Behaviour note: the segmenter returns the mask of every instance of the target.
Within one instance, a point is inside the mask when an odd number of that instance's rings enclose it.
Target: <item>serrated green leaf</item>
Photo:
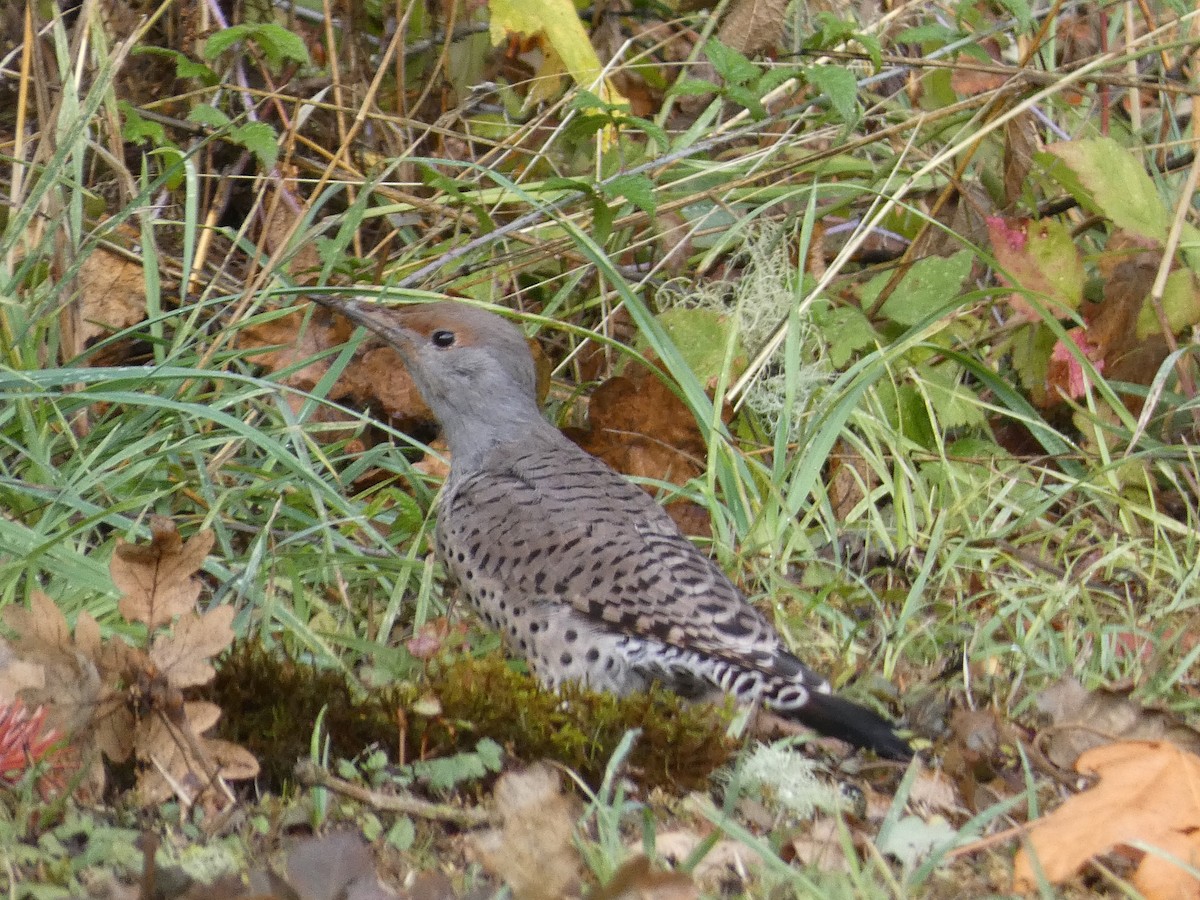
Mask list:
[[[684,78],[677,81],[670,89],[669,95],[682,96],[697,96],[717,93],[719,87],[711,82],[692,78]]]
[[[170,143],[166,137],[164,128],[160,124],[145,119],[132,104],[125,101],[119,101],[118,108],[124,120],[122,128],[122,137],[124,141],[134,144],[139,144],[148,141],[155,146],[162,146]]]
[[[219,31],[209,37],[205,43],[203,55],[207,60],[214,60],[222,53],[241,41],[253,41],[260,49],[271,68],[278,71],[286,58],[304,64],[310,62],[307,48],[299,36],[283,27],[273,23],[239,24]]]
[[[281,68],[284,60],[289,59],[302,64],[308,64],[310,59],[306,45],[298,34],[274,23],[263,23],[257,26],[257,31],[254,36],[272,68],[277,70]]]
[[[815,318],[827,342],[829,358],[834,367],[840,369],[845,366],[857,351],[873,348],[879,343],[879,336],[864,313],[859,308],[851,306],[842,306],[830,310]]]
[[[858,118],[857,83],[854,74],[844,67],[823,65],[810,67],[805,70],[805,79],[829,99],[834,110],[842,121],[852,125]]]
[[[730,87],[746,85],[757,81],[763,70],[737,50],[722,43],[715,39],[710,39],[705,46],[706,56],[718,74]]]
[[[604,190],[609,196],[624,197],[652,218],[656,213],[656,200],[653,182],[644,174],[616,176],[604,185]]]
[[[231,141],[244,147],[256,156],[264,168],[270,169],[274,166],[278,156],[278,136],[272,127],[262,122],[250,122],[234,128],[229,135]]]
[[[680,308],[667,310],[656,317],[683,358],[702,384],[712,384],[721,373],[725,357],[725,351],[733,324],[728,315],[711,309]],[[748,360],[739,339],[734,344],[731,374],[735,378],[743,372]]]
[[[1062,166],[1051,166],[1049,171],[1084,207],[1100,212],[1118,227],[1138,235],[1160,241],[1165,239],[1171,220],[1171,214],[1165,206],[1154,182],[1137,159],[1110,137],[1057,143],[1047,147],[1046,152],[1061,161]]]
[[[723,93],[731,101],[745,108],[755,120],[760,120],[766,117],[766,109],[762,106],[760,98],[753,92],[742,87],[735,86],[726,88]]]
[[[229,116],[215,107],[208,104],[198,104],[190,110],[187,117],[188,121],[219,129],[228,125],[231,121]]]

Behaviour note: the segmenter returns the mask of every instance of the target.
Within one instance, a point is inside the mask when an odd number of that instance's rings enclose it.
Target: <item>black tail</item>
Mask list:
[[[907,760],[913,756],[913,751],[906,741],[897,735],[888,721],[873,711],[854,702],[833,695],[811,691],[806,703],[800,708],[777,712],[792,718],[825,735],[840,739],[858,747],[872,750],[881,757],[898,760]]]

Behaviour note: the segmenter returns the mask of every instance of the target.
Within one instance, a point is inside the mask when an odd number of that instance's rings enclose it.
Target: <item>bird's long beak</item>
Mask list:
[[[342,300],[328,295],[313,294],[308,297],[315,302],[342,315],[356,325],[366,328],[403,354],[412,346],[413,337],[410,332],[400,324],[401,311],[375,305]]]

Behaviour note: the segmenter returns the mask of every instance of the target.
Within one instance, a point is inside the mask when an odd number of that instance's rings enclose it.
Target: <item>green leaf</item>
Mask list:
[[[1169,275],[1165,284],[1162,306],[1172,333],[1179,334],[1186,328],[1200,323],[1200,282],[1195,273],[1187,269],[1178,269]],[[1143,340],[1152,335],[1161,334],[1158,318],[1151,303],[1145,302],[1140,312],[1136,329],[1138,339]]]
[[[645,174],[616,176],[603,186],[605,193],[613,197],[623,197],[627,199],[649,216],[654,217],[656,213],[656,201],[653,182]]]
[[[193,60],[186,55],[176,50],[162,47],[137,47],[131,53],[135,55],[151,55],[169,58],[174,62],[176,77],[183,79],[197,79],[206,86],[216,85],[220,80],[219,76],[209,67]]]
[[[679,96],[698,96],[710,94],[715,94],[718,90],[718,86],[711,82],[693,78],[681,78],[671,88],[668,94]]]
[[[689,367],[701,383],[707,385],[713,383],[721,373],[725,358],[725,351],[733,324],[728,315],[711,309],[679,308],[664,311],[656,317]],[[739,339],[735,344],[731,373],[735,378],[743,372],[748,361]]]
[[[500,772],[502,768],[504,751],[502,746],[492,739],[486,737],[478,741],[475,750],[485,768],[492,772]]]
[[[959,31],[940,24],[925,24],[902,30],[894,39],[896,44],[935,44],[942,45],[953,42],[961,36]]]
[[[193,122],[217,129],[225,128],[231,121],[228,115],[214,106],[206,104],[199,104],[190,110],[187,117],[187,121]]]
[[[141,144],[148,141],[155,146],[174,145],[167,139],[163,126],[142,117],[136,108],[126,101],[119,101],[118,108],[124,120],[122,131],[122,137],[124,141],[134,144]]]
[[[1172,216],[1165,206],[1154,182],[1137,159],[1113,139],[1101,138],[1059,143],[1048,146],[1045,151],[1058,159],[1062,165],[1050,165],[1049,174],[1057,180],[1086,208],[1097,211],[1112,221],[1117,227],[1157,241],[1165,240]]]
[[[902,326],[911,326],[944,309],[961,292],[962,284],[970,273],[973,260],[971,251],[963,250],[950,257],[928,257],[920,260],[911,267],[884,303],[880,311],[881,315]],[[862,288],[862,305],[869,308],[890,278],[890,273],[884,272],[869,282]]]
[[[670,146],[670,140],[663,128],[656,123],[640,117],[624,116],[617,123],[627,128],[635,128],[644,132],[658,147],[662,152],[668,150]]]
[[[804,73],[807,81],[829,99],[834,110],[842,121],[851,125],[858,120],[857,84],[853,72],[840,66],[821,65],[808,68]]]
[[[706,56],[717,72],[728,86],[743,86],[757,81],[761,73],[761,69],[743,54],[715,39],[710,39],[705,46]]]
[[[1033,294],[1056,315],[1064,309],[1077,310],[1082,299],[1085,276],[1083,262],[1070,230],[1064,223],[1054,219],[1031,221],[1024,219],[1009,220],[999,216],[990,216],[986,221],[994,256],[1006,280],[1018,291],[1010,302],[1030,320],[1037,317],[1026,297]]]
[[[918,372],[922,387],[933,409],[939,426],[943,431],[968,426],[982,426],[987,423],[978,396],[971,389],[962,383],[962,369],[956,366],[921,367]]]
[[[388,845],[401,852],[405,852],[412,848],[416,838],[415,828],[411,819],[404,815],[396,821],[388,832],[385,839]]]
[[[750,113],[753,119],[760,120],[766,117],[766,111],[756,93],[740,86],[732,86],[725,89],[723,93],[729,100],[742,106]]]
[[[274,166],[278,156],[278,137],[273,128],[263,122],[250,122],[234,128],[229,135],[231,142],[243,146],[257,157],[263,167],[269,169]]]
[[[844,367],[855,353],[861,350],[873,348],[880,343],[879,336],[862,310],[853,306],[841,306],[819,314],[814,311],[814,318],[827,342],[829,358],[834,367],[840,369]]]
[[[277,72],[286,58],[304,64],[310,63],[307,48],[299,36],[283,27],[273,23],[252,23],[238,25],[216,32],[207,39],[203,52],[205,59],[212,60],[241,41],[251,41],[258,45],[269,66]]]

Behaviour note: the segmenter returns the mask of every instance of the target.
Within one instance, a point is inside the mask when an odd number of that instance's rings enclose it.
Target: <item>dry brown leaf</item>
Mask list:
[[[202,737],[204,733],[215,725],[221,714],[220,706],[204,701],[189,701],[170,711],[159,710],[159,714],[143,720],[138,724],[135,751],[138,759],[147,764],[139,774],[136,793],[142,805],[153,805],[175,796],[187,803],[194,803],[220,780],[237,780],[255,777],[259,770],[257,760],[243,748],[227,742]]]
[[[590,900],[696,900],[699,896],[699,891],[691,877],[685,873],[673,871],[654,871],[648,858],[640,853],[623,863],[607,884],[589,895]]]
[[[286,270],[298,284],[311,284],[320,270],[320,258],[315,244],[311,241],[295,242],[294,236],[304,212],[304,192],[297,180],[298,171],[296,165],[280,164],[279,170],[281,177],[268,180],[263,204],[258,207],[263,216],[262,235],[263,244],[273,256],[290,243],[295,248],[287,262]]]
[[[502,826],[473,836],[471,846],[482,865],[509,885],[515,900],[559,900],[570,895],[578,895],[581,866],[579,854],[572,841],[577,814],[576,803],[562,792],[558,773],[548,765],[537,764],[523,771],[507,773],[499,778],[494,790],[494,800]]]
[[[79,329],[77,350],[82,350],[90,341],[132,326],[146,318],[145,281],[142,264],[138,261],[102,247],[95,247],[83,260],[78,274],[79,294]],[[111,364],[122,359],[126,348],[112,348],[91,361],[96,365]]]
[[[1121,692],[1101,689],[1088,691],[1073,676],[1063,678],[1043,691],[1037,699],[1038,710],[1050,717],[1052,727],[1042,731],[1042,750],[1050,761],[1064,769],[1072,768],[1081,754],[1089,749],[1114,742],[1138,740],[1149,741],[1166,740],[1194,753],[1200,753],[1200,733],[1190,728],[1169,713],[1144,707]]]
[[[761,52],[777,50],[783,38],[788,0],[736,0],[728,9],[717,36],[721,43],[733,48],[748,56],[752,56]]]
[[[150,662],[167,678],[172,687],[182,688],[205,684],[214,677],[215,671],[209,660],[232,645],[234,634],[231,625],[235,610],[230,606],[220,606],[200,615],[192,613],[181,616],[169,632],[162,632],[155,636],[149,655]]]
[[[374,858],[369,845],[360,833],[350,831],[339,831],[320,836],[301,838],[287,847],[282,872],[263,869],[251,872],[248,879],[250,888],[260,895],[291,897],[307,900],[387,900],[398,896],[379,885]],[[446,900],[452,900],[456,896],[452,890],[445,894]],[[415,896],[411,890],[405,897]]]
[[[1056,811],[1036,821],[1028,834],[1028,844],[1018,852],[1014,866],[1014,890],[1033,891],[1039,883],[1035,871],[1040,870],[1051,883],[1063,883],[1078,873],[1088,860],[1119,849],[1142,857],[1132,883],[1150,900],[1200,896],[1200,882],[1185,870],[1151,854],[1143,855],[1131,846],[1134,841],[1157,847],[1181,857],[1187,866],[1200,866],[1200,846],[1196,846],[1200,825],[1200,758],[1168,742],[1135,742],[1113,743],[1082,754],[1074,767],[1082,774],[1100,776],[1097,784],[1065,801]]]
[[[823,871],[845,872],[850,870],[843,845],[843,839],[838,822],[834,817],[822,815],[815,818],[804,831],[791,840],[791,847],[795,860],[806,866],[814,866]]]
[[[589,401],[587,429],[565,429],[564,433],[585,450],[626,475],[681,485],[701,474],[706,464],[707,450],[698,425],[686,406],[654,373],[638,365],[624,375],[610,378],[597,388]],[[706,511],[687,501],[674,501],[684,507],[672,511],[672,518],[690,534],[707,534],[710,525]]]
[[[200,531],[184,544],[181,539],[172,520],[155,515],[151,520],[152,541],[148,544],[130,544],[119,540],[110,567],[110,573],[115,585],[123,594],[118,606],[121,615],[131,622],[144,622],[152,631],[170,622],[173,618],[193,610],[201,589],[201,583],[192,576],[199,570],[213,545],[214,535],[211,530]]]
[[[96,723],[113,711],[119,671],[104,668],[96,653],[99,640],[98,627],[90,615],[81,612],[82,640],[72,638],[64,616],[52,599],[43,593],[34,591],[29,609],[12,605],[4,610],[4,621],[14,632],[11,663],[0,677],[0,691],[10,691],[31,707],[46,706],[50,725],[66,735],[85,733]],[[106,741],[100,745],[110,758],[118,762],[128,757],[127,743]]]
[[[720,893],[733,881],[740,880],[748,872],[754,872],[762,867],[764,861],[755,851],[744,844],[727,838],[722,838],[715,843],[691,871],[694,878],[703,889]],[[706,837],[692,830],[682,828],[659,833],[656,837],[655,848],[660,857],[674,865],[679,865],[689,858]]]
[[[33,591],[30,609],[15,605],[7,606],[3,612],[3,621],[14,632],[13,647],[24,658],[36,660],[39,655],[69,649],[72,645],[70,630],[64,616],[52,599],[40,591]]]
[[[1039,150],[1039,122],[1031,112],[1025,112],[1017,115],[1006,124],[1004,130],[1004,155],[1003,159],[1004,203],[1006,209],[1015,208],[1023,196],[1032,166],[1034,155]]]

